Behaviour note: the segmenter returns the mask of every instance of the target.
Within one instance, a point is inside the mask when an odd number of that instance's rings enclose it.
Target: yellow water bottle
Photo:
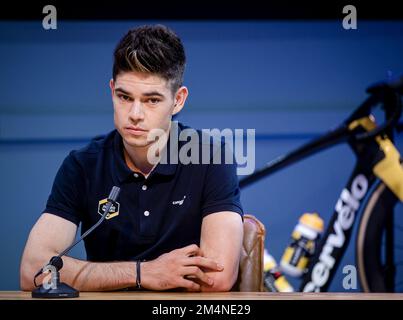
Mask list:
[[[264,285],[268,292],[294,292],[294,290],[285,277],[281,272],[274,258],[268,253],[266,249],[264,251]]]
[[[324,228],[324,222],[317,213],[305,213],[300,217],[299,222],[294,229],[291,237],[291,241],[284,253],[280,265],[282,270],[287,274],[296,277],[302,276],[307,270],[309,260],[314,253],[316,248],[317,241]]]

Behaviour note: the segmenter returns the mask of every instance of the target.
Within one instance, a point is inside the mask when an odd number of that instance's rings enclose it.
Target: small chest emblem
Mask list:
[[[120,204],[118,202],[112,201],[112,205],[109,210],[109,212],[106,216],[105,219],[110,219],[114,217],[119,215]],[[100,200],[98,206],[98,213],[102,216],[104,213],[106,208],[105,208],[108,201],[107,199],[102,199],[104,200]]]
[[[175,205],[179,205],[180,206],[184,203],[186,196],[184,196],[182,200],[173,201],[172,204]]]

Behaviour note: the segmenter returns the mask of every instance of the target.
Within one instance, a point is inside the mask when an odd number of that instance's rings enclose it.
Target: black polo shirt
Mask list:
[[[168,162],[158,164],[146,179],[141,173],[131,171],[124,161],[122,139],[119,133],[115,130],[104,136],[95,138],[84,148],[71,152],[65,159],[58,171],[44,211],[64,218],[78,225],[82,223],[82,234],[99,220],[111,188],[118,185],[121,189],[118,199],[101,225],[84,240],[88,261],[124,261],[138,259],[150,260],[172,250],[191,244],[200,244],[202,218],[207,215],[221,211],[232,211],[243,215],[236,171],[236,164],[198,164],[194,163],[186,164],[171,161],[168,152]],[[223,160],[225,150],[223,142],[217,143],[212,141],[210,145],[211,159],[219,153]],[[200,161],[202,152],[207,146],[200,137],[198,144]],[[189,128],[177,123],[179,133]],[[178,151],[187,142],[178,141]],[[172,142],[170,137],[167,144],[167,151]],[[203,134],[198,130],[199,137]]]

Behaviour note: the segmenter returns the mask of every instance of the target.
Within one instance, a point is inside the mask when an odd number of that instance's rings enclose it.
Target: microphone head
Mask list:
[[[55,256],[50,259],[49,264],[55,267],[58,272],[63,266],[63,261],[61,257]]]

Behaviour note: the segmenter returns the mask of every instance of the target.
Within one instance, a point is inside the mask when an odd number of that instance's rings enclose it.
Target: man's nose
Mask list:
[[[139,120],[144,119],[144,111],[142,103],[139,101],[134,101],[131,107],[129,115],[133,120]]]

